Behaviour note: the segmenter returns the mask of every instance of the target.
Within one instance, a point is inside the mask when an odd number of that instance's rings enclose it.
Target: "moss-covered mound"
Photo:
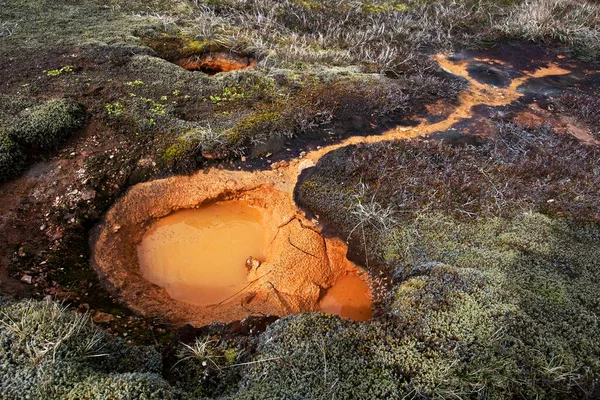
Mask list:
[[[94,326],[88,316],[70,312],[55,303],[26,301],[19,303],[3,303],[0,318],[0,390],[3,399],[133,399],[168,399],[177,398],[178,394],[161,376],[162,364],[160,356],[154,349],[131,346]]]
[[[72,100],[66,99],[54,99],[45,102],[37,106],[23,110],[18,116],[8,130],[8,135],[14,140],[24,145],[34,149],[50,149],[55,148],[65,139],[81,126],[84,120],[84,110],[79,104]]]
[[[26,162],[26,158],[25,154],[19,145],[13,141],[10,137],[0,130],[0,182],[8,180],[20,174],[25,166]]]

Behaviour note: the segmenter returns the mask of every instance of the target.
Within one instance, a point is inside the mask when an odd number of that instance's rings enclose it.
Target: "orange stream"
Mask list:
[[[266,250],[265,235],[260,212],[242,201],[232,201],[190,210],[178,211],[158,221],[145,236],[138,248],[140,267],[145,278],[166,289],[171,297],[178,300],[202,306],[221,302],[235,295],[248,284],[245,262],[249,255],[264,262]],[[397,127],[377,136],[359,137],[350,137],[338,143],[305,154],[305,158],[315,163],[328,152],[350,144],[375,142],[416,137],[447,129],[460,120],[471,117],[473,106],[479,104],[494,106],[509,104],[521,96],[516,89],[529,78],[569,73],[554,64],[513,80],[509,88],[496,88],[477,82],[467,74],[467,61],[453,62],[441,55],[435,58],[442,68],[469,81],[469,88],[459,95],[459,104],[445,120],[435,123],[422,122],[415,127]],[[372,316],[369,289],[366,283],[355,274],[348,274],[341,278],[326,292],[319,305],[322,311],[359,321],[366,320]],[[298,177],[298,169],[292,167],[279,170],[281,176],[289,176],[291,191]]]

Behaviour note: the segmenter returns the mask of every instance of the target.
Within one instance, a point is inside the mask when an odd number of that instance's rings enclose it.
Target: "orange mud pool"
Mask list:
[[[247,283],[246,260],[250,257],[264,261],[266,241],[260,212],[242,202],[225,202],[194,209],[178,211],[158,221],[145,236],[138,248],[138,257],[143,276],[151,282],[165,288],[170,296],[174,299],[197,305],[206,305],[215,304],[225,300],[243,288]]]
[[[346,318],[358,321],[364,321],[368,320],[372,317],[371,300],[368,289],[363,280],[355,274],[348,274],[340,279],[328,290],[323,298],[320,302],[320,310],[330,314],[336,314]]]
[[[197,208],[178,211],[159,220],[147,231],[137,249],[139,265],[145,279],[165,289],[170,297],[176,300],[199,306],[209,306],[225,302],[244,290],[247,285],[252,283],[249,272],[260,267],[266,258],[266,235],[260,211],[242,200],[215,203]],[[353,272],[339,278],[331,288],[323,291],[323,299],[318,303],[321,311],[359,321],[368,320],[371,316],[371,299],[368,285]]]

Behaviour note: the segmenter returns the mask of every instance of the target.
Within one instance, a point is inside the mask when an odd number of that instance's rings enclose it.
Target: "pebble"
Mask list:
[[[113,315],[99,311],[96,311],[92,319],[96,323],[108,323],[112,322],[116,319]]]

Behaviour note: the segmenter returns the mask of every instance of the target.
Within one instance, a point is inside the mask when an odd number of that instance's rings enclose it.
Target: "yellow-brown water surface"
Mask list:
[[[235,294],[247,284],[247,272],[245,263],[249,256],[264,261],[266,241],[260,212],[243,201],[230,201],[201,207],[196,209],[181,210],[157,221],[145,235],[137,250],[140,268],[145,278],[151,282],[166,289],[171,298],[196,305],[205,305],[214,304],[224,301]]]
[[[371,304],[372,302],[368,285],[361,278],[354,274],[347,274],[341,278],[328,290],[320,302],[320,310],[327,313],[339,315],[343,318],[359,321],[364,321],[369,320],[372,316]]]

